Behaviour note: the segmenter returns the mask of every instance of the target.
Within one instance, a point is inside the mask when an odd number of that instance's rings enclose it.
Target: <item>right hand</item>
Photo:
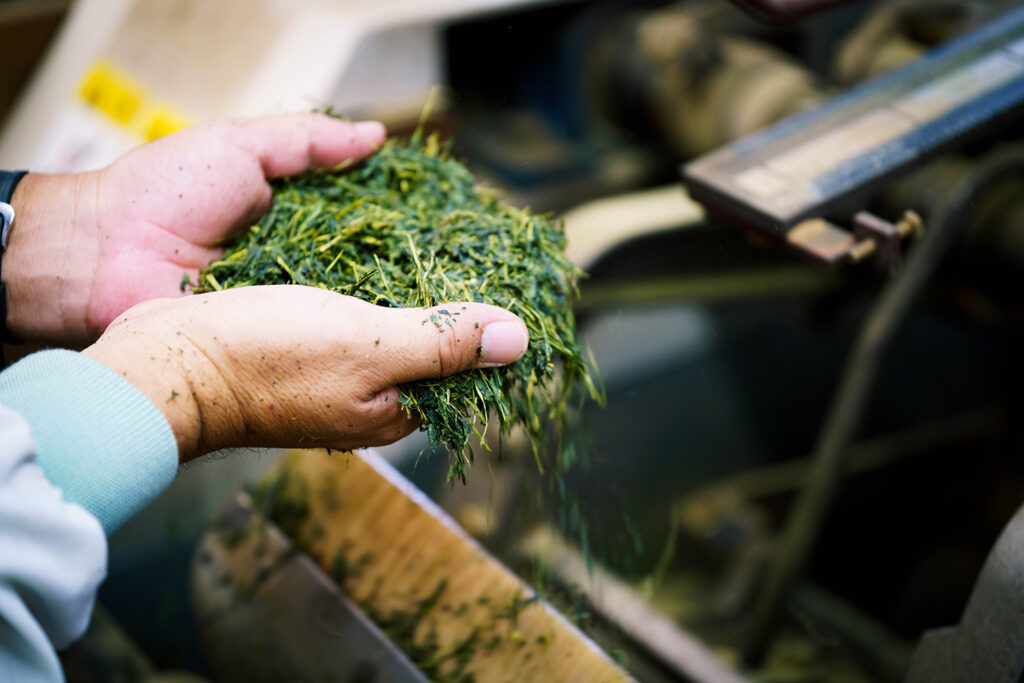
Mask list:
[[[360,160],[371,154],[384,140],[384,127],[376,122],[346,123],[315,112],[209,121],[129,151],[104,170],[60,175],[28,174],[17,187],[11,201],[18,215],[4,259],[3,275],[8,291],[8,330],[21,339],[81,347],[96,340],[114,318],[134,305],[152,298],[182,296],[182,275],[197,281],[199,271],[222,254],[225,240],[259,220],[271,205],[272,193],[268,180]]]
[[[148,397],[166,416],[178,441],[180,462],[228,446],[324,447],[343,449],[391,443],[417,428],[399,405],[397,384],[516,361],[526,350],[529,333],[520,318],[502,308],[478,303],[449,303],[429,309],[389,309],[317,288],[290,285],[240,288],[176,299],[157,299],[137,305],[118,317],[85,353],[119,373]],[[458,315],[445,316],[453,323],[435,326],[428,317],[442,308]]]

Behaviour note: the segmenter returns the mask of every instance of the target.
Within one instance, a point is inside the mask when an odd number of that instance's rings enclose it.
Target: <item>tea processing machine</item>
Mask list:
[[[395,19],[407,4],[360,10],[365,42],[334,50],[383,67],[368,92],[418,94],[428,79],[443,81],[438,104],[427,118],[403,105],[390,123],[399,131],[423,123],[452,136],[457,152],[486,183],[502,188],[509,200],[563,216],[572,259],[586,269],[578,320],[604,378],[608,407],[583,406],[574,438],[575,467],[539,478],[529,448],[514,434],[490,439],[495,451],[478,450],[468,487],[445,481],[445,458],[414,439],[371,453],[300,452],[251,461],[245,474],[220,475],[229,459],[204,462],[183,473],[177,500],[112,540],[112,571],[100,601],[159,668],[192,668],[216,680],[391,680],[890,681],[1019,681],[1024,673],[1024,602],[1021,597],[1024,474],[1019,427],[1024,312],[1018,294],[1024,244],[1024,6],[1007,0],[718,0],[578,1],[444,3],[407,25]],[[343,12],[328,2],[271,37],[268,17],[281,8],[269,1],[244,33],[282,63],[296,63],[311,22],[322,36]],[[354,67],[320,64],[302,77],[319,99],[376,114],[357,94],[333,92],[332,73],[357,86]],[[127,554],[147,544],[175,548],[175,579]],[[135,27],[148,15],[218,14],[183,1],[178,14],[159,4],[127,12],[124,26]],[[117,66],[133,41],[114,39],[108,56]],[[264,92],[253,66],[246,108]],[[187,110],[219,113],[225,95]],[[181,489],[207,489],[203,504]],[[18,130],[37,119],[25,109]],[[33,153],[65,158],[44,145]],[[209,525],[188,524],[183,509]]]
[[[781,239],[797,250],[827,264],[872,257],[883,269],[899,267],[902,240],[921,228],[913,218],[896,224],[860,212],[854,218],[854,230],[845,234],[823,218],[844,206],[863,205],[863,198],[977,130],[997,126],[1019,112],[1024,99],[1024,8],[1019,8],[923,57],[824,103],[688,164],[683,174],[690,196],[727,222],[750,227]]]
[[[695,554],[717,553],[726,573],[712,584],[713,601],[690,598],[677,621],[614,571],[595,565],[569,529],[525,525],[513,515],[515,493],[495,483],[483,508],[498,520],[486,543],[511,566],[543,567],[550,598],[564,610],[582,600],[590,614],[588,631],[608,650],[628,651],[624,666],[640,680],[740,681],[748,671],[761,676],[805,675],[816,681],[864,674],[855,680],[1017,680],[1024,669],[1024,620],[1011,578],[1024,564],[1014,540],[1021,532],[1020,513],[1013,517],[982,569],[959,626],[926,632],[918,646],[901,640],[843,601],[803,581],[841,485],[849,471],[876,472],[915,453],[975,441],[1003,428],[998,411],[973,411],[951,420],[865,441],[854,441],[898,331],[985,191],[1022,170],[1022,147],[999,144],[953,182],[949,192],[926,207],[909,204],[888,220],[873,213],[877,196],[950,148],[976,145],[980,151],[1021,113],[1024,102],[1024,8],[1010,8],[938,49],[835,97],[807,96],[821,103],[686,163],[682,174],[690,196],[714,223],[746,231],[825,267],[849,269],[870,261],[884,286],[867,312],[807,463],[771,466],[707,486],[676,501],[670,531]],[[305,620],[285,596],[332,589],[327,578],[298,577],[293,560],[261,566],[256,560],[226,560],[225,531],[220,525],[208,534],[196,559],[194,591],[218,672],[230,671],[240,657],[231,644],[266,636],[266,628],[251,629],[284,609],[290,614],[283,622],[310,624],[315,635],[283,635],[266,659],[253,659],[263,671],[273,663],[315,661],[318,668],[334,662],[393,680],[419,680],[409,665],[401,675],[390,667],[409,660],[393,651],[394,623],[382,634],[342,595],[330,618]],[[372,589],[351,588],[360,534],[389,544],[385,523],[351,521],[356,538],[348,540],[342,562],[321,547],[318,534],[341,534],[347,523],[320,511],[313,516],[329,530],[290,538],[326,568],[343,566],[340,584],[367,605],[389,580],[379,579]],[[504,630],[489,661],[508,671],[525,671],[526,646]],[[452,603],[430,606],[432,627],[417,626],[419,637],[458,619],[461,581],[444,588]],[[480,504],[465,503],[472,493],[454,491],[448,505],[467,529],[480,531]],[[794,499],[775,533],[759,501],[782,495]],[[807,628],[823,630],[807,644],[779,642],[797,614]],[[309,649],[325,633],[339,639],[340,657],[313,656]],[[240,500],[217,524],[251,523],[253,505]],[[824,664],[805,652],[788,665],[779,663],[780,648],[831,650]],[[529,677],[581,680],[539,660]],[[244,607],[229,608],[255,572],[265,574]],[[726,655],[695,637],[679,620],[722,645]],[[703,221],[701,213],[675,207],[676,220]],[[666,564],[660,563],[656,594],[664,601]],[[570,238],[588,239],[574,221],[569,217]],[[326,598],[303,597],[298,604],[329,604]],[[761,15],[774,13],[769,3],[753,3]],[[459,644],[434,647],[449,658]],[[310,493],[300,495],[315,509],[323,505]],[[480,598],[466,583],[467,605]],[[418,550],[407,561],[432,561]],[[504,466],[505,478],[525,466]],[[432,580],[423,579],[417,590],[427,593]],[[661,560],[671,561],[673,540]],[[711,59],[708,70],[727,68]],[[478,680],[493,680],[493,674],[478,673]],[[651,206],[655,195],[640,193]],[[477,647],[467,661],[482,657]],[[655,223],[665,230],[664,214]]]
[[[863,211],[854,214],[852,235],[822,218],[836,213],[840,205],[855,206],[862,197],[981,128],[997,126],[1019,114],[1024,104],[1024,8],[1017,8],[934,52],[819,106],[687,164],[683,176],[692,196],[726,220],[780,237],[791,247],[827,265],[873,258],[878,268],[895,272],[901,268],[902,241],[924,227],[916,214],[909,212],[895,225]],[[926,235],[872,309],[855,344],[817,442],[810,476],[790,515],[754,606],[753,622],[746,645],[748,657],[762,655],[767,631],[802,570],[845,467],[849,445],[898,326],[968,219],[968,208],[991,183],[1024,171],[1024,147],[1019,144],[993,152],[958,183],[951,197],[938,205]],[[926,634],[909,669],[908,680],[1017,680],[1024,672],[1023,640],[1024,618],[1012,606],[1018,602],[1009,587],[1024,558],[1013,556],[1014,537],[1021,532],[1017,513],[986,562],[959,630]]]

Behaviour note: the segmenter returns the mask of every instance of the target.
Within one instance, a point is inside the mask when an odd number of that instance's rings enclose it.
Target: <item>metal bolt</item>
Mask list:
[[[897,230],[901,238],[905,238],[911,235],[918,239],[924,232],[924,226],[923,219],[914,210],[908,210],[904,212],[903,216],[896,224]]]
[[[874,239],[868,238],[855,244],[850,250],[848,254],[849,260],[854,263],[859,263],[871,256],[877,250],[877,245]]]

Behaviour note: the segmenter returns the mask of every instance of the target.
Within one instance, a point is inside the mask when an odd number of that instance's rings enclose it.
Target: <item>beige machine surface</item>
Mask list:
[[[350,115],[401,116],[420,109],[430,88],[441,80],[440,22],[508,8],[556,0],[443,0],[438,2],[327,0],[83,0],[74,5],[58,39],[0,134],[0,165],[49,171],[97,168],[139,143],[214,116],[247,115],[330,106]]]

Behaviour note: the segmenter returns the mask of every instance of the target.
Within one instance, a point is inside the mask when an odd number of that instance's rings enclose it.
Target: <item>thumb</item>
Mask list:
[[[415,380],[448,376],[465,370],[505,365],[517,360],[526,352],[530,334],[521,318],[500,307],[478,303],[447,303],[428,308],[404,309],[378,309],[384,319],[378,322],[378,328],[383,332],[381,345],[390,357],[384,381],[396,384]]]
[[[372,154],[383,142],[386,134],[384,126],[380,122],[366,121],[352,123],[335,119],[320,113],[295,113],[247,118],[228,119],[217,123],[220,132],[259,159],[265,177],[277,177],[294,175],[314,169],[329,169],[345,162],[356,161]]]

